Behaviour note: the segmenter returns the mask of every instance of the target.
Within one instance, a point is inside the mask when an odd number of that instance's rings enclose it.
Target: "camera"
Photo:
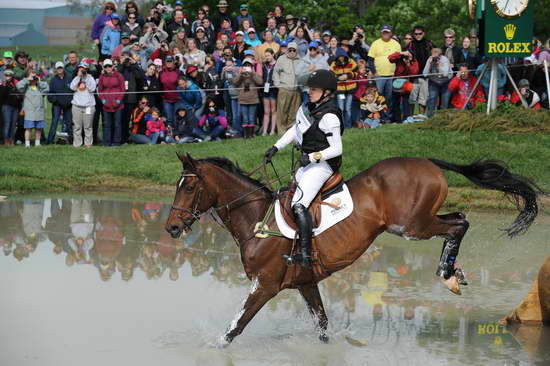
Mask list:
[[[303,16],[299,18],[299,21],[302,23],[307,24],[308,22],[308,18],[304,16]]]
[[[81,72],[83,74],[81,75],[86,75],[87,74],[87,70],[83,68]]]
[[[363,39],[364,37],[362,33],[357,33],[357,37],[360,39]]]
[[[38,82],[39,80],[38,76],[34,75],[36,76],[33,76],[33,80],[34,82]]]
[[[439,62],[439,56],[436,56],[432,58],[432,61],[435,63]]]

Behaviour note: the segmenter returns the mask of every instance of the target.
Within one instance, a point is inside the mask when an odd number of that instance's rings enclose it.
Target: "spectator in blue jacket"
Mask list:
[[[106,58],[102,56],[101,52],[102,48],[101,41],[101,36],[105,26],[107,22],[111,20],[111,16],[116,10],[115,4],[111,1],[107,1],[104,5],[103,11],[96,17],[92,27],[91,33],[91,37],[98,49],[99,55],[99,59],[102,60]]]
[[[111,16],[111,20],[107,22],[103,30],[101,37],[101,48],[102,60],[109,58],[110,59],[113,53],[120,43],[121,33],[120,21],[120,17],[114,12]]]
[[[176,109],[184,108],[194,114],[197,119],[200,119],[202,111],[202,104],[203,102],[200,88],[188,78],[184,76],[178,77],[178,84],[177,89],[180,97],[180,101],[176,104]]]
[[[54,141],[59,120],[62,115],[63,118],[63,132],[69,134],[67,135],[72,136],[72,104],[73,92],[70,86],[72,79],[71,75],[67,75],[65,71],[63,62],[57,62],[55,65],[56,73],[50,82],[48,100],[52,105],[52,120],[47,140],[47,144],[52,144]]]

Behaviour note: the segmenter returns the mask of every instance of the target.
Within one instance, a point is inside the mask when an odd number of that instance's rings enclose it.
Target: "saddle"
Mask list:
[[[334,205],[328,202],[324,202],[324,199],[335,193],[342,191],[342,187],[344,182],[342,174],[339,172],[334,172],[325,183],[310,205],[308,210],[311,215],[313,223],[313,227],[315,228],[319,226],[321,222],[321,205],[327,205],[336,208]],[[298,228],[294,220],[294,215],[291,207],[293,195],[295,194],[297,187],[297,183],[294,181],[288,189],[279,192],[279,197],[282,215],[286,222],[294,231]]]

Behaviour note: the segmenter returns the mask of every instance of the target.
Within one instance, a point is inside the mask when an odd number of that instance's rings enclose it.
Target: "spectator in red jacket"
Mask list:
[[[98,86],[99,98],[103,107],[103,146],[119,146],[121,142],[122,130],[122,111],[124,107],[123,100],[125,92],[125,81],[123,75],[113,69],[113,63],[109,58],[103,61],[103,71],[100,77]]]
[[[413,75],[417,75],[420,73],[418,60],[415,58],[413,53],[409,51],[405,51],[403,52],[396,52],[388,56],[388,60],[392,63],[396,64],[395,75],[397,77],[403,77],[395,79],[392,83],[393,90],[392,95],[393,103],[392,107],[393,109],[392,114],[394,121],[401,122],[405,121],[411,114],[409,100],[410,90],[404,85],[408,82],[412,83],[414,81],[407,77]]]
[[[462,109],[466,102],[466,109],[471,109],[481,102],[485,102],[484,94],[481,85],[478,85],[475,91],[468,102],[467,99],[477,81],[476,77],[468,71],[468,65],[464,64],[460,64],[458,74],[449,82],[448,88],[451,93],[451,105],[458,109]]]
[[[162,96],[164,113],[168,124],[172,125],[175,120],[175,105],[180,99],[179,94],[176,90],[178,79],[180,75],[180,71],[176,67],[174,58],[171,56],[167,56],[165,60],[165,65],[159,77],[162,88],[165,91]]]

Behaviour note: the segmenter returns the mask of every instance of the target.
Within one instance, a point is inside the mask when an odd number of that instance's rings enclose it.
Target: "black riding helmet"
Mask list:
[[[327,90],[336,91],[337,89],[337,81],[336,77],[334,73],[328,70],[322,70],[318,70],[311,73],[308,78],[306,82],[306,86],[312,88],[318,88]]]

